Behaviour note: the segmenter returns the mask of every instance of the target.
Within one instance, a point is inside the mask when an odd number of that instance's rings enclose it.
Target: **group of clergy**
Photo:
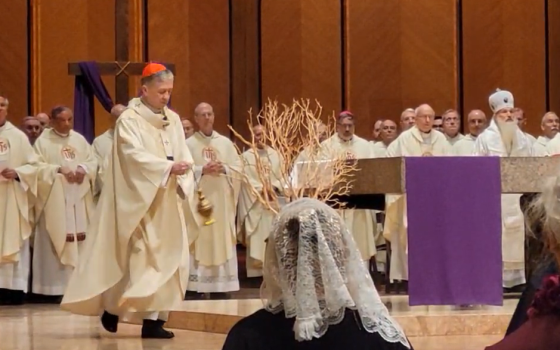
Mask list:
[[[77,265],[88,226],[93,219],[114,137],[114,127],[97,137],[91,146],[82,135],[73,130],[73,113],[68,107],[55,107],[50,114],[24,118],[22,127],[18,128],[7,121],[9,101],[0,95],[0,199],[0,240],[0,303],[20,303],[28,291],[48,301],[59,302],[73,270]],[[262,176],[257,170],[264,164],[274,190],[281,195],[283,187],[279,175],[283,160],[281,155],[264,142],[264,126],[255,126],[253,130],[256,147],[239,154],[232,141],[214,130],[214,112],[211,105],[202,102],[195,108],[194,119],[198,132],[189,120],[182,120],[185,141],[193,159],[197,188],[213,206],[214,222],[189,231],[190,261],[187,296],[196,297],[208,292],[212,298],[224,298],[226,293],[239,290],[238,264],[236,246],[240,242],[247,247],[246,269],[248,277],[262,276],[266,240],[272,227],[274,214],[254,196],[253,190],[263,190]],[[473,110],[468,115],[468,135],[460,135],[460,116],[456,110],[447,110],[439,118],[428,104],[404,110],[400,118],[400,135],[396,123],[389,119],[375,123],[374,138],[379,141],[368,141],[355,135],[355,116],[347,110],[338,114],[335,135],[327,135],[325,125],[317,125],[322,148],[329,149],[349,159],[418,156],[546,156],[560,153],[559,117],[550,111],[542,117],[542,135],[536,139],[522,130],[526,120],[522,110],[514,107],[514,97],[510,92],[498,90],[489,97],[490,108],[493,114],[489,124],[482,110]],[[387,258],[377,250],[387,242],[391,243],[390,279],[404,285],[408,279],[406,195],[390,195],[386,196],[385,216],[371,210],[345,209],[340,212],[358,245],[364,265],[374,260],[382,270]],[[524,284],[524,222],[518,195],[505,193],[502,197],[503,285],[508,288]],[[113,126],[119,116],[130,106],[116,105],[112,110]],[[295,163],[305,162],[312,150],[304,150]],[[258,156],[261,166],[255,164]],[[224,176],[201,176],[219,174]]]

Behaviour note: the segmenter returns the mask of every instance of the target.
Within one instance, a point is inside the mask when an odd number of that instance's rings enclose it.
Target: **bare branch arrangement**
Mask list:
[[[306,197],[327,201],[340,207],[346,206],[338,198],[348,194],[351,189],[354,175],[357,168],[356,160],[347,159],[345,154],[341,154],[327,144],[320,142],[321,134],[331,135],[335,132],[336,122],[334,113],[328,117],[322,117],[323,109],[317,100],[312,107],[310,100],[294,100],[292,105],[280,104],[269,99],[257,116],[249,111],[248,127],[251,133],[249,140],[245,138],[232,127],[228,126],[233,133],[248,149],[252,150],[255,158],[254,164],[247,164],[246,160],[244,166],[256,166],[256,172],[262,185],[262,190],[255,188],[245,174],[240,174],[243,182],[251,187],[251,192],[264,207],[276,213],[279,213],[279,197],[283,197],[288,202],[299,198]],[[271,173],[269,167],[270,159],[262,159],[258,155],[256,138],[253,130],[256,125],[263,125],[263,135],[266,145],[277,151],[281,159],[281,168],[278,175]],[[280,191],[272,187],[271,176],[276,176],[283,187]]]

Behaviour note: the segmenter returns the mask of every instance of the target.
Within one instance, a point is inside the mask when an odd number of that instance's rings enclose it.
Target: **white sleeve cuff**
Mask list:
[[[197,165],[193,166],[193,171],[196,183],[197,181],[198,183],[202,175],[202,172],[203,166],[195,166]]]
[[[87,166],[83,165],[84,164],[79,164],[78,167],[81,167],[85,172],[87,174],[89,173],[88,170]]]
[[[163,177],[162,180],[160,187],[165,187],[168,181],[171,174],[170,173],[173,166],[173,163],[171,163],[165,172]]]

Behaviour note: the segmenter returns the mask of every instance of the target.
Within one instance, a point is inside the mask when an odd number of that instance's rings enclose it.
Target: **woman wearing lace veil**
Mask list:
[[[560,260],[560,176],[550,179],[546,182],[541,195],[530,205],[528,213],[529,222],[528,226],[538,233],[538,238],[542,240],[546,248],[541,258],[543,265],[542,271],[538,271],[536,275],[542,279],[539,290],[524,293],[505,338],[496,344],[486,348],[486,350],[545,350],[560,349],[560,278],[557,267]],[[525,311],[527,318],[522,317]]]
[[[350,232],[346,228],[342,219],[334,209],[315,199],[303,198],[284,206],[277,217],[267,243],[261,292],[265,304],[264,308],[238,322],[228,334],[222,350],[259,350],[292,349],[327,350],[352,349],[403,350],[412,348],[402,329],[390,316],[375,288],[369,273],[363,264],[358,250]]]

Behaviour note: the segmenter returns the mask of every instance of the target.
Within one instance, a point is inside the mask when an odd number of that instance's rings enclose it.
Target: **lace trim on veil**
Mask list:
[[[329,326],[340,323],[345,315],[345,308],[357,311],[364,329],[371,333],[378,333],[386,341],[392,343],[400,343],[410,349],[410,345],[402,329],[394,320],[381,300],[369,273],[361,260],[360,254],[350,233],[346,228],[337,212],[325,204],[314,199],[300,199],[285,206],[276,220],[268,243],[264,268],[264,281],[261,291],[261,296],[265,301],[265,310],[276,314],[284,311],[286,318],[295,318],[294,331],[297,340],[309,340],[323,336],[327,331]]]

